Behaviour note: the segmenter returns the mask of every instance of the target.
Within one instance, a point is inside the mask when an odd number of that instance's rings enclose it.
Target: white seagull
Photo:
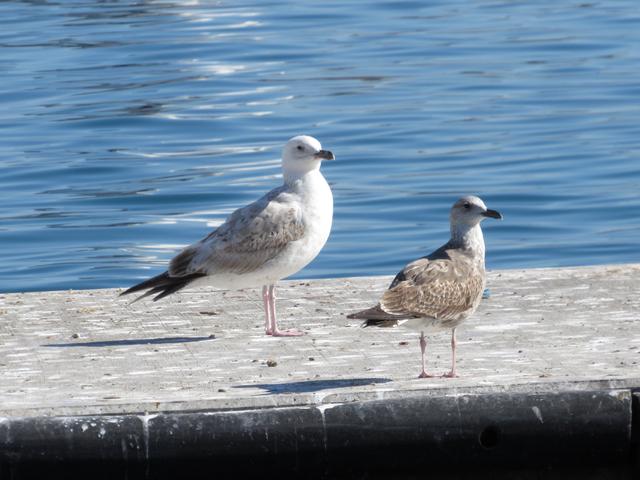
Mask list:
[[[432,253],[408,264],[399,272],[377,305],[366,310],[349,315],[348,318],[365,319],[363,326],[391,327],[401,325],[421,331],[420,342],[422,357],[422,370],[418,378],[432,377],[425,371],[425,359],[426,341],[424,332],[451,329],[452,363],[451,371],[444,377],[456,377],[456,328],[461,322],[474,313],[480,302],[485,286],[485,246],[480,223],[486,218],[503,219],[498,211],[488,209],[480,198],[473,196],[465,196],[456,201],[450,212],[450,240]]]
[[[331,189],[320,171],[322,160],[335,160],[333,153],[322,149],[320,142],[313,137],[301,135],[291,138],[284,147],[282,157],[284,184],[268,193],[258,200],[233,212],[221,226],[199,241],[187,247],[170,261],[168,270],[125,291],[121,295],[144,290],[149,290],[137,300],[153,294],[156,301],[181,289],[189,284],[202,284],[228,289],[238,289],[262,286],[266,334],[276,336],[296,336],[304,334],[297,330],[280,330],[277,325],[275,302],[275,285],[277,281],[296,273],[313,260],[325,245],[331,230],[333,211],[333,199]]]

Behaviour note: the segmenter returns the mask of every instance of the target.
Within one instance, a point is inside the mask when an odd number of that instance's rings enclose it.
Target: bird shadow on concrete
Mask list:
[[[216,336],[200,336],[198,337],[171,337],[149,338],[99,341],[89,342],[57,343],[40,345],[44,347],[58,347],[62,348],[69,347],[114,347],[121,346],[144,345],[156,345],[182,343],[189,343],[214,340]]]
[[[284,383],[238,385],[232,388],[257,388],[265,390],[265,394],[298,393],[307,393],[330,389],[363,386],[375,384],[391,382],[391,379],[383,378],[354,378],[350,379],[314,380]]]

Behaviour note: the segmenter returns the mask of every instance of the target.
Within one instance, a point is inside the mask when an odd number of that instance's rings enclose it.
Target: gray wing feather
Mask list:
[[[274,190],[255,202],[232,213],[222,225],[202,240],[186,248],[171,261],[169,271],[170,275],[181,276],[200,271],[208,274],[229,272],[239,274],[254,271],[276,256],[292,242],[304,237],[305,229],[300,208],[291,193],[286,192],[284,186]]]

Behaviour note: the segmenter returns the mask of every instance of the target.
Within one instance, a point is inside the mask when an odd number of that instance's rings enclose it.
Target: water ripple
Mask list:
[[[409,260],[438,246],[447,236],[447,209],[459,194],[476,193],[505,214],[505,222],[486,223],[489,267],[500,268],[639,262],[640,208],[640,112],[637,67],[640,56],[640,18],[632,1],[612,0],[605,3],[488,0],[476,2],[376,2],[365,7],[351,2],[190,2],[4,2],[0,4],[0,66],[3,70],[0,159],[0,291],[123,286],[159,270],[179,248],[205,235],[232,211],[282,182],[277,161],[283,141],[297,133],[317,135],[339,158],[323,167],[335,195],[334,229],[325,250],[299,277],[391,274]]]

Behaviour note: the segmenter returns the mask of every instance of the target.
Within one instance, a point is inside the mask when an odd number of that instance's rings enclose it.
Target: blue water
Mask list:
[[[448,207],[460,194],[475,193],[506,216],[503,222],[486,221],[487,264],[492,269],[640,262],[640,11],[636,1],[470,0],[359,2],[341,0],[292,2],[52,1],[0,2],[0,139],[0,291],[11,291],[125,286],[162,269],[179,248],[202,237],[233,210],[281,183],[278,158],[282,144],[296,133],[312,134],[337,155],[337,161],[322,166],[335,197],[334,229],[325,250],[298,276],[307,278],[395,273],[403,264],[434,249],[446,240]]]

